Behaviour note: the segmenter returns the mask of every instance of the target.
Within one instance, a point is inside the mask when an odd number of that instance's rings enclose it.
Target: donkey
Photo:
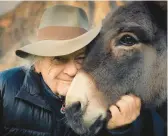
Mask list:
[[[102,29],[98,36],[89,44],[87,51],[87,55],[82,69],[75,78],[66,97],[66,113],[65,113],[69,126],[80,135],[84,134],[89,135],[96,134],[101,129],[108,118],[108,109],[110,105],[115,104],[118,99],[123,95],[131,93],[140,97],[142,101],[142,108],[161,107],[164,102],[166,102],[167,96],[166,74],[167,46],[167,2],[151,1],[152,2],[132,2],[127,4],[108,14],[103,22]]]

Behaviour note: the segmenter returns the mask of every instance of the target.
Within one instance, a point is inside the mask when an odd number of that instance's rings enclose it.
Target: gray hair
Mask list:
[[[25,68],[28,69],[29,69],[33,66],[38,62],[42,60],[43,59],[45,58],[42,56],[30,55],[25,59],[21,59],[21,61],[19,63],[20,66],[23,66],[23,64]]]

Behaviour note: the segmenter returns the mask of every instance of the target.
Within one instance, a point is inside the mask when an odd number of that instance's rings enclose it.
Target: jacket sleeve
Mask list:
[[[3,110],[2,105],[2,97],[0,95],[0,135],[2,135],[3,128],[2,119]],[[0,91],[1,91],[1,90],[0,89]]]
[[[3,135],[3,120],[2,122],[3,118],[3,95],[2,97],[3,93],[4,83],[2,79],[2,74],[0,71],[0,135]]]
[[[108,130],[111,135],[112,136],[132,136],[133,127],[131,126],[134,124],[129,124],[129,125],[119,128],[111,130]]]

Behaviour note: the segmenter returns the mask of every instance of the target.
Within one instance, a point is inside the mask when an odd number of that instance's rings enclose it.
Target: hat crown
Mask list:
[[[89,24],[87,16],[84,10],[80,8],[72,6],[66,5],[56,5],[46,9],[41,19],[40,26],[39,24],[39,29],[51,26],[60,26],[71,27],[75,27],[84,28],[86,30],[90,29],[89,28]]]
[[[42,16],[37,34],[38,41],[20,48],[20,49],[16,50],[16,55],[22,58],[27,58],[27,57],[32,55],[41,56],[61,56],[70,54],[85,47],[87,45],[98,35],[101,29],[101,24],[91,29],[89,27],[89,22],[86,14],[84,10],[80,8],[66,5],[57,5],[46,9]]]

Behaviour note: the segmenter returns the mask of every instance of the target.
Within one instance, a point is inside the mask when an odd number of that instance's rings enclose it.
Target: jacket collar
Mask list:
[[[35,70],[32,70],[32,68],[29,70],[24,70],[25,74],[25,78],[24,79],[23,84],[20,89],[18,93],[16,94],[15,98],[18,98],[35,105],[50,111],[52,111],[50,106],[41,94],[40,90],[44,88],[41,87],[40,77],[41,76],[33,71]]]

